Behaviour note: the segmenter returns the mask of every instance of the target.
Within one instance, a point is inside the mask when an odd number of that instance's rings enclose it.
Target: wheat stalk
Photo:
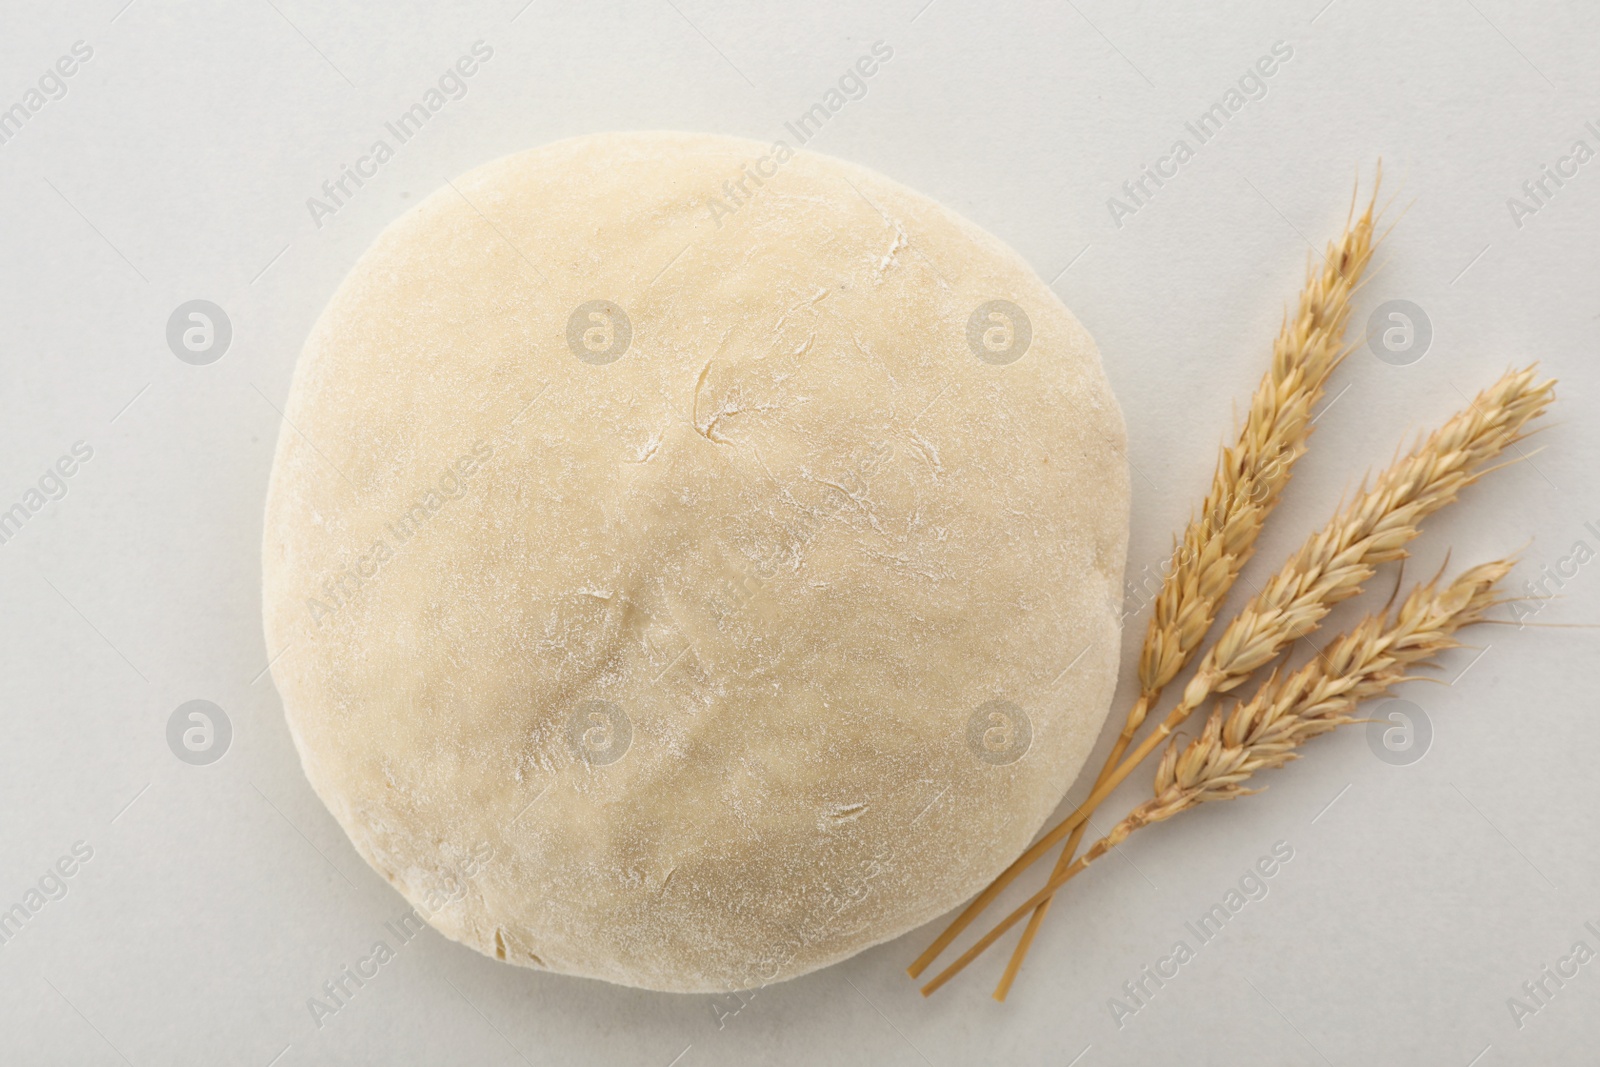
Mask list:
[[[1288,643],[1312,631],[1333,606],[1357,593],[1379,564],[1405,557],[1405,545],[1417,535],[1422,519],[1454,500],[1461,490],[1489,471],[1485,464],[1521,439],[1524,425],[1544,411],[1553,398],[1554,381],[1536,382],[1534,366],[1510,371],[1419,444],[1410,454],[1394,463],[1297,551],[1231,622],[1205,656],[1174,710],[1073,812],[1019,857],[968,906],[913,966],[915,978],[1008,884],[1086,820],[1123,779],[1208,697],[1237,687],[1252,671],[1275,658]]]
[[[1407,669],[1440,651],[1458,646],[1457,630],[1482,620],[1485,611],[1497,602],[1496,587],[1514,565],[1512,560],[1499,560],[1468,570],[1441,590],[1436,579],[1415,588],[1397,610],[1368,616],[1294,673],[1275,672],[1247,702],[1237,703],[1227,715],[1214,707],[1202,734],[1182,749],[1171,743],[1157,767],[1153,798],[1140,805],[1068,867],[1054,874],[1043,890],[1015,910],[921,991],[930,995],[1070,879],[1140,828],[1169,819],[1206,802],[1232,799],[1259,791],[1243,785],[1256,771],[1280,766],[1299,756],[1294,750],[1311,738],[1357,720],[1350,715],[1358,704],[1408,680]]]
[[[1354,191],[1341,237],[1329,244],[1320,269],[1310,265],[1294,317],[1285,316],[1274,343],[1271,365],[1256,389],[1235,443],[1222,449],[1209,491],[1198,514],[1192,517],[1170,559],[1149,620],[1138,666],[1139,693],[1094,782],[1096,788],[1114,771],[1162,690],[1193,657],[1241,570],[1252,554],[1262,525],[1290,479],[1293,464],[1304,454],[1313,426],[1313,412],[1331,374],[1347,354],[1344,339],[1355,292],[1376,248],[1376,200],[1381,178],[1380,163],[1366,209],[1357,217]],[[995,999],[1003,1001],[1048,910],[1048,902],[1034,913],[996,990]],[[1071,834],[1057,861],[1056,874],[1071,862],[1085,827],[1081,825]]]

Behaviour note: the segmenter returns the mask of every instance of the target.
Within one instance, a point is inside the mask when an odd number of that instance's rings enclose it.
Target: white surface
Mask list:
[[[1409,688],[1435,728],[1431,751],[1410,767],[1381,763],[1358,728],[1319,741],[1260,796],[1143,833],[1077,883],[1055,910],[1009,1003],[988,1000],[1002,951],[926,1002],[902,973],[935,926],[735,1006],[514,970],[425,932],[318,1030],[305,1003],[407,909],[358,859],[304,782],[263,667],[258,558],[261,506],[281,404],[301,341],[338,280],[383,225],[449,176],[511,151],[589,130],[667,127],[775,138],[878,39],[895,56],[811,143],[931,194],[1016,246],[1095,333],[1128,418],[1136,475],[1131,571],[1158,561],[1207,480],[1217,443],[1253,383],[1309,254],[1341,221],[1352,177],[1381,154],[1404,212],[1359,306],[1358,325],[1385,299],[1414,300],[1433,321],[1433,346],[1418,363],[1391,367],[1363,348],[1349,362],[1253,572],[1263,574],[1411,431],[1438,422],[1512,361],[1540,357],[1563,381],[1558,413],[1533,460],[1497,473],[1428,527],[1411,574],[1526,547],[1518,583],[1600,536],[1594,416],[1600,161],[1591,162],[1518,228],[1505,202],[1600,120],[1592,79],[1600,16],[1576,5],[1532,15],[1504,0],[1443,0],[1396,9],[1372,0],[1192,5],[899,3],[871,15],[824,3],[759,18],[706,0],[642,1],[581,13],[545,0],[394,10],[259,2],[209,6],[111,0],[86,10],[8,11],[0,106],[8,106],[79,39],[95,54],[0,152],[4,388],[0,438],[0,506],[8,506],[79,439],[95,454],[1,552],[6,743],[0,754],[0,899],[16,901],[78,840],[94,855],[0,952],[0,1061],[21,1064],[563,1063],[590,1064],[926,1063],[1561,1064],[1592,1061],[1600,960],[1589,963],[1519,1028],[1506,1002],[1600,923],[1593,630],[1484,628],[1439,671],[1461,684]],[[1296,852],[1255,901],[1119,1031],[1106,1004],[1278,840]],[[338,214],[315,227],[304,203],[480,38],[495,56]],[[1135,216],[1114,227],[1105,202],[1280,39],[1294,58]],[[232,348],[211,366],[182,364],[165,346],[167,315],[197,296],[217,301],[233,320]],[[164,740],[168,715],[194,697],[218,702],[234,723],[232,748],[206,768],[179,763]],[[1600,622],[1600,564],[1581,567],[1539,621]],[[1115,799],[1124,810],[1148,788],[1141,773]]]

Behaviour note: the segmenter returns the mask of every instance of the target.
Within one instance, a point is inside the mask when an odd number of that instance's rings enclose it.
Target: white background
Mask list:
[[[1506,1001],[1600,922],[1594,630],[1487,626],[1438,665],[1454,686],[1413,684],[1405,693],[1432,721],[1431,749],[1409,767],[1382,763],[1359,726],[1315,742],[1301,762],[1267,777],[1268,793],[1139,834],[1060,900],[1008,1004],[989,1000],[1003,950],[926,1002],[902,971],[937,926],[756,996],[719,1030],[712,998],[661,995],[509,968],[426,932],[319,1030],[304,1003],[407,908],[359,859],[303,780],[265,665],[258,568],[262,500],[299,344],[338,282],[380,229],[451,176],[507,153],[593,130],[675,128],[774,139],[878,39],[895,55],[810,146],[871,167],[949,205],[1016,247],[1095,334],[1129,423],[1135,490],[1130,571],[1157,563],[1208,480],[1216,448],[1264,367],[1272,335],[1312,253],[1342,222],[1353,179],[1383,157],[1397,223],[1356,311],[1355,334],[1383,300],[1413,300],[1432,321],[1432,346],[1418,362],[1390,366],[1362,344],[1337,376],[1313,443],[1249,573],[1257,581],[1410,433],[1441,421],[1512,362],[1539,358],[1563,383],[1550,428],[1427,529],[1410,574],[1522,550],[1517,587],[1585,542],[1598,549],[1595,331],[1600,327],[1600,161],[1591,162],[1518,228],[1506,202],[1600,120],[1594,73],[1600,17],[1592,8],[1489,0],[1008,4],[907,0],[878,7],[814,2],[759,16],[720,0],[636,0],[584,10],[547,0],[431,5],[106,2],[9,6],[0,40],[0,107],[9,106],[80,39],[94,55],[0,152],[0,507],[10,506],[77,440],[94,455],[1,552],[0,907],[17,900],[78,840],[94,857],[0,952],[0,1060],[8,1064],[899,1064],[1570,1064],[1594,1062],[1600,959],[1518,1027]],[[306,200],[481,38],[493,60],[334,217],[315,227]],[[1295,856],[1199,956],[1119,1030],[1106,1003],[1279,840]],[[1117,228],[1105,202],[1279,40],[1294,57],[1148,204]],[[168,715],[194,697],[222,705],[235,728],[230,751],[206,768],[179,763],[164,740]],[[223,305],[235,334],[220,362],[191,367],[166,348],[167,316],[193,297]],[[1600,564],[1586,565],[1537,615],[1540,622],[1600,622]],[[1141,771],[1106,810],[1125,811],[1149,788]],[[1128,627],[1126,677],[1147,615]]]

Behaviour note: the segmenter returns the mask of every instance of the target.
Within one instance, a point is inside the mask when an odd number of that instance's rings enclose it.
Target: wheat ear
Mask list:
[[[927,996],[940,987],[1055,891],[1138,829],[1168,819],[1208,801],[1229,800],[1259,791],[1242,785],[1257,771],[1282,765],[1299,756],[1294,750],[1311,738],[1357,720],[1350,715],[1358,704],[1408,680],[1407,669],[1440,651],[1458,646],[1457,630],[1482,620],[1484,612],[1498,602],[1495,588],[1513,566],[1512,560],[1499,560],[1468,570],[1441,590],[1436,580],[1417,586],[1395,611],[1368,616],[1294,673],[1275,672],[1247,702],[1237,703],[1225,717],[1220,708],[1214,708],[1201,735],[1180,750],[1176,742],[1170,744],[1157,768],[1153,798],[1140,805],[1068,867],[1054,874],[1043,890],[1013,912],[921,990]]]
[[[1209,696],[1234,688],[1252,671],[1275,658],[1289,642],[1312,631],[1333,606],[1355,594],[1380,563],[1402,558],[1422,519],[1448,503],[1490,469],[1484,465],[1520,439],[1523,428],[1553,401],[1554,381],[1535,382],[1535,367],[1510,371],[1419,444],[1414,451],[1385,470],[1324,528],[1313,535],[1236,617],[1205,656],[1174,711],[1066,818],[1033,844],[976,898],[917,961],[918,973],[953,941],[1006,886],[1086,820],[1115,787]]]
[[[1271,366],[1257,387],[1235,443],[1222,449],[1209,491],[1198,514],[1192,517],[1173,553],[1152,610],[1138,665],[1140,692],[1096,778],[1096,787],[1115,769],[1162,690],[1192,658],[1245,563],[1251,558],[1262,525],[1289,481],[1293,464],[1304,454],[1313,426],[1313,412],[1330,376],[1346,354],[1344,340],[1354,294],[1374,252],[1377,193],[1382,180],[1380,164],[1366,209],[1357,217],[1354,191],[1341,237],[1329,243],[1320,268],[1310,265],[1294,317],[1285,316],[1273,346]],[[1033,914],[993,996],[1003,1002],[1049,908],[1048,902]],[[1070,864],[1085,827],[1080,825],[1070,836],[1057,861],[1056,874]]]

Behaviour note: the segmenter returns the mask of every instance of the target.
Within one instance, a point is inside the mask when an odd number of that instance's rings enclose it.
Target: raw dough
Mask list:
[[[937,204],[857,165],[734,139],[686,134],[610,134],[570,140],[496,161],[448,184],[390,226],[353,268],[313,330],[295,373],[268,494],[264,546],[266,635],[291,731],[311,783],[362,855],[446,935],[509,962],[659,990],[716,993],[798,976],[908,931],[963,901],[1014,859],[1058,803],[1096,738],[1115,685],[1128,502],[1123,423],[1089,334],[1012,250]]]

